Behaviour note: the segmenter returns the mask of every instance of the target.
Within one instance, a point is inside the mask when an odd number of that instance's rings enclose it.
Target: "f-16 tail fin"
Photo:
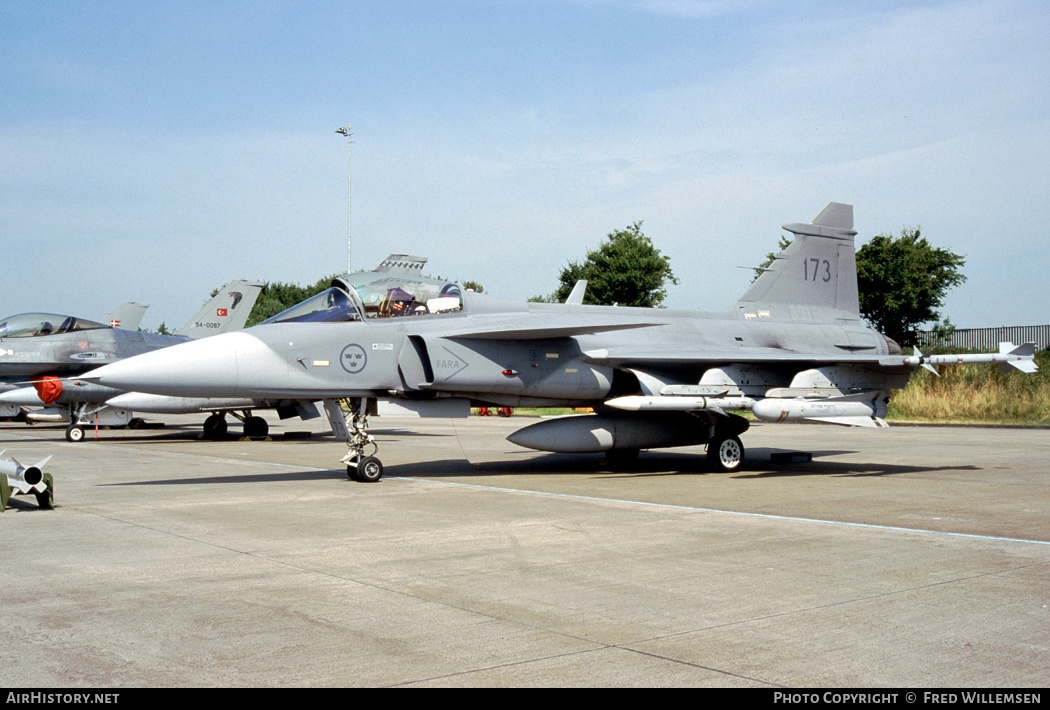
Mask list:
[[[121,328],[129,330],[136,330],[140,323],[145,312],[149,306],[147,304],[132,302],[128,302],[117,305],[106,317],[104,323],[116,328]]]
[[[196,315],[174,334],[194,339],[236,330],[243,328],[262,288],[262,283],[237,280],[231,282],[218,291],[216,295],[204,305]]]
[[[859,320],[859,309],[853,223],[853,206],[832,202],[809,224],[795,223],[783,225],[784,229],[794,234],[793,241],[756,280],[739,300],[736,307],[747,316],[758,317],[758,312],[789,318],[801,317],[808,318],[817,317],[812,308],[825,308],[837,311],[835,319]],[[808,307],[810,312],[804,313],[785,305]]]

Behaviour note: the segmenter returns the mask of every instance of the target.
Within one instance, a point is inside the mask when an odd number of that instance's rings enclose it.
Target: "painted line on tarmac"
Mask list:
[[[937,535],[981,540],[1042,545],[1050,545],[1050,541],[992,536],[972,533],[963,533],[883,525],[777,515],[676,505],[670,504],[595,497],[575,494],[556,493],[480,485],[448,481],[403,477],[393,477],[392,480],[407,480],[473,488],[484,490],[527,494],[587,501],[662,508],[668,509],[768,519],[772,520],[802,522],[887,531]]]

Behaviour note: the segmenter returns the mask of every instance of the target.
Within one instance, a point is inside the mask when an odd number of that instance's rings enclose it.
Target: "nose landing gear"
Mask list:
[[[335,436],[344,440],[349,448],[348,453],[341,459],[341,463],[345,464],[348,478],[363,482],[378,482],[383,474],[383,465],[375,455],[379,448],[372,436],[367,433],[368,423],[368,398],[355,398],[345,400],[348,408],[347,412],[343,412],[340,400],[324,400],[324,406]],[[372,449],[370,456],[365,453],[368,448]]]

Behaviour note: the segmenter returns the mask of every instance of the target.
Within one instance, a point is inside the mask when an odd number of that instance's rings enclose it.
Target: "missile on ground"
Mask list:
[[[0,512],[6,509],[7,503],[11,495],[33,493],[36,497],[40,507],[49,509],[53,508],[53,478],[51,474],[43,472],[43,467],[52,457],[48,456],[31,466],[25,466],[12,457],[12,460],[0,460]],[[0,451],[0,456],[4,455],[5,451]]]

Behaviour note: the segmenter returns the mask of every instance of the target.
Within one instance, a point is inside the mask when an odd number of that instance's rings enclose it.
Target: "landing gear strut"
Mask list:
[[[375,482],[380,480],[383,474],[383,465],[375,455],[379,448],[373,437],[367,433],[368,423],[368,398],[361,397],[346,400],[348,411],[343,413],[340,400],[324,400],[325,409],[335,435],[345,441],[350,451],[340,460],[346,467],[348,478],[364,482]]]
[[[98,426],[116,427],[121,426],[130,426],[134,420],[130,411],[112,407],[105,404],[89,403],[80,403],[71,406],[69,413],[70,417],[70,424],[67,428],[65,434],[67,441],[76,443],[84,440],[87,429],[93,428],[97,431]]]

